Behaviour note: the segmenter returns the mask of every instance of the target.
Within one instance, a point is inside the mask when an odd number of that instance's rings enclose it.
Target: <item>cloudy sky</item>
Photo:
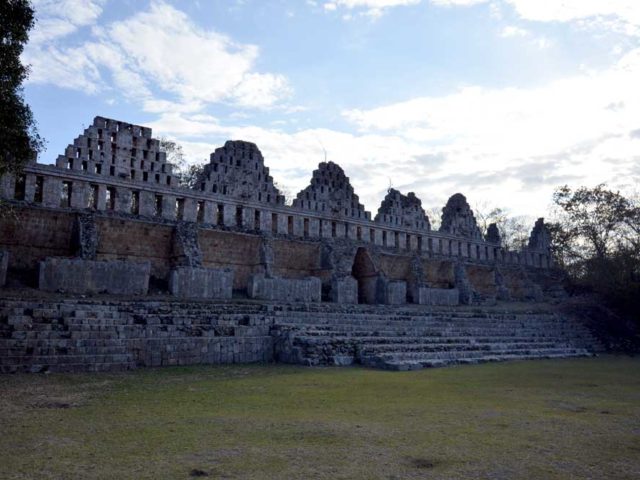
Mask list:
[[[23,58],[33,67],[25,92],[49,147],[39,161],[50,164],[97,114],[152,127],[155,135],[178,140],[192,163],[201,162],[228,138],[257,142],[276,181],[295,193],[305,186],[324,154],[343,167],[368,210],[375,212],[389,184],[404,192],[415,191],[427,208],[440,207],[453,192],[464,192],[472,205],[482,202],[510,208],[513,214],[544,215],[557,185],[594,185],[603,181],[616,188],[634,189],[640,178],[640,0],[61,0],[34,0],[38,20]]]

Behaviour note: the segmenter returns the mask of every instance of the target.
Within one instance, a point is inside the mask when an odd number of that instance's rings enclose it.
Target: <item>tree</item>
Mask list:
[[[174,173],[177,177],[179,186],[190,188],[195,188],[207,162],[205,160],[199,164],[193,164],[189,165],[186,159],[181,145],[176,142],[165,137],[160,137],[160,150],[166,153],[166,160],[175,167]]]
[[[582,260],[593,258],[603,260],[622,247],[640,248],[638,239],[640,234],[640,206],[618,192],[610,191],[603,183],[593,188],[583,187],[573,190],[566,185],[557,189],[552,196],[557,209],[558,224],[555,228],[558,242],[564,242],[559,246],[566,257],[563,261]]]
[[[28,33],[34,25],[34,11],[29,0],[1,0],[0,5],[0,174],[18,172],[25,163],[34,157],[43,148],[43,140],[38,134],[36,125],[31,109],[24,101],[22,84],[28,76],[28,67],[21,63],[20,56],[28,39]]]
[[[485,201],[475,205],[474,214],[478,225],[484,237],[486,236],[489,225],[495,222],[500,233],[501,241],[502,246],[510,250],[520,250],[527,245],[528,240],[531,229],[534,222],[534,218],[527,216],[510,216],[507,208],[498,207],[490,207]]]
[[[557,209],[555,222],[549,226],[552,237],[552,251],[558,264],[566,270],[572,282],[572,288],[598,293],[607,304],[627,315],[635,316],[637,324],[640,325],[638,314],[640,310],[640,203],[637,198],[626,197],[619,192],[610,190],[602,184],[592,188],[581,187],[574,190],[566,185],[557,189],[554,193],[553,199]]]

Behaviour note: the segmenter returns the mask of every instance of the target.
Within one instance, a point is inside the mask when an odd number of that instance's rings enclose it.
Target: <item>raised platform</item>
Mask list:
[[[340,305],[324,303],[294,304],[285,305],[251,301],[187,301],[119,299],[107,297],[83,300],[71,300],[49,294],[28,300],[13,298],[0,299],[0,372],[87,371],[110,371],[149,366],[262,362],[277,361],[307,365],[340,365],[361,364],[369,367],[402,370],[453,364],[518,359],[569,357],[591,355],[602,347],[583,324],[541,308],[533,309],[523,305],[481,308],[454,307]]]

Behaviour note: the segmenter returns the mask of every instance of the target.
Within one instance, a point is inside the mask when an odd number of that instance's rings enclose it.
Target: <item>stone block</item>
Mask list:
[[[8,268],[8,264],[9,254],[7,251],[0,251],[0,288],[6,284],[6,280]]]
[[[332,302],[342,304],[358,304],[358,283],[356,279],[351,276],[346,276],[344,277],[336,278],[332,279],[331,285],[330,298]]]
[[[172,295],[183,298],[224,299],[229,299],[232,297],[233,273],[232,269],[216,269],[185,267],[177,267],[170,273],[169,288]]]
[[[390,305],[406,304],[406,299],[407,285],[405,281],[397,281],[389,280],[380,276],[377,281],[377,297],[378,303]]]
[[[248,296],[255,299],[275,301],[298,302],[321,302],[321,282],[319,278],[315,277],[309,277],[300,279],[268,278],[261,274],[251,275],[248,284]]]
[[[418,294],[415,300],[417,304],[424,305],[453,306],[459,304],[459,293],[458,289],[444,289],[424,287],[420,287],[416,290]]]
[[[47,291],[61,291],[80,294],[101,293],[128,295],[145,295],[148,290],[150,271],[150,262],[137,263],[118,260],[102,261],[62,258],[47,258],[40,262],[39,275],[39,289]]]

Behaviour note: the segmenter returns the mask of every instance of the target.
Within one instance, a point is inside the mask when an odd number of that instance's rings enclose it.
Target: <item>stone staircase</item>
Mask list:
[[[61,298],[0,299],[0,372],[36,372],[113,371],[152,366],[262,362],[273,360],[304,365],[340,365],[361,364],[368,367],[398,370],[500,360],[567,357],[591,355],[603,348],[581,322],[550,313],[510,313],[489,308],[474,310],[455,307],[437,309],[417,306],[371,306],[322,303],[283,305],[252,301],[199,302],[194,301],[91,299],[72,300]]]
[[[405,312],[401,315],[377,314],[371,312],[357,313],[279,312],[276,318],[276,360],[311,365],[345,365],[356,363],[371,367],[395,370],[410,370],[420,368],[503,360],[589,356],[602,349],[601,345],[584,325],[555,314],[545,313],[487,313],[462,312],[453,309],[431,312],[428,316],[418,312]]]
[[[114,371],[146,366],[260,362],[272,360],[271,318],[266,318],[259,305],[217,305],[212,309],[211,304],[164,302],[97,302],[0,300],[0,372],[5,373],[24,371],[31,372]]]

